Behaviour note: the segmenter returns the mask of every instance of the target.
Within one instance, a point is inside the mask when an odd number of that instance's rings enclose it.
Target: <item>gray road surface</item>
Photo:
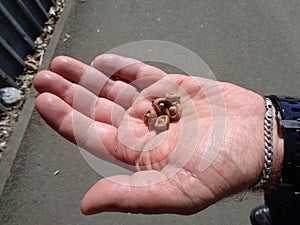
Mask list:
[[[55,51],[55,55],[68,55],[88,63],[96,56],[122,44],[135,41],[152,39],[174,42],[191,50],[201,57],[209,66],[219,80],[232,82],[262,94],[282,94],[299,95],[300,47],[300,2],[295,0],[285,1],[258,0],[250,1],[243,0],[229,1],[214,0],[210,1],[156,1],[87,0],[83,2],[78,0],[68,4],[74,4],[62,34],[71,34],[70,38],[64,42],[62,36]],[[0,200],[0,224],[46,225],[105,224],[173,224],[240,225],[249,225],[249,213],[252,207],[262,203],[261,195],[241,194],[225,200],[193,216],[161,215],[134,215],[115,213],[106,213],[86,217],[81,214],[79,208],[80,200],[86,191],[101,177],[88,166],[75,146],[67,142],[51,130],[43,121],[35,111],[32,116],[11,171],[11,175],[8,180]],[[61,171],[56,177],[52,174],[57,170]],[[171,72],[172,68],[161,66]]]

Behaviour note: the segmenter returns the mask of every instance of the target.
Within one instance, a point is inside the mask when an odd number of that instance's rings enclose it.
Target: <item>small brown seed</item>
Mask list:
[[[180,119],[181,115],[180,109],[177,107],[179,106],[173,105],[168,109],[169,113],[169,116],[172,121],[178,121]]]
[[[144,122],[150,125],[154,124],[155,120],[156,122],[157,116],[156,112],[152,107],[151,109],[147,111],[144,115]]]
[[[159,116],[156,120],[154,124],[155,129],[159,131],[164,131],[168,129],[169,127],[170,120],[169,116],[165,115],[160,115],[162,116]]]
[[[171,103],[164,98],[158,98],[152,101],[152,105],[155,110],[158,116],[159,115],[163,115],[165,113],[166,109],[170,107],[171,105]]]
[[[179,103],[180,101],[180,95],[174,92],[168,92],[165,97],[166,100],[172,103],[177,102]]]

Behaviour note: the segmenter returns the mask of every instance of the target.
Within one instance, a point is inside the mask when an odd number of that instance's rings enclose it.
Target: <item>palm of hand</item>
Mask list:
[[[263,122],[263,107],[252,108],[240,100],[258,102],[263,105],[263,101],[260,96],[233,85],[209,80],[178,75],[168,75],[157,69],[137,62],[133,64],[120,57],[116,57],[105,60],[99,58],[94,61],[94,66],[107,74],[113,74],[118,71],[117,76],[124,80],[129,75],[129,85],[121,80],[95,82],[95,71],[87,71],[86,66],[71,59],[60,58],[53,62],[52,68],[55,73],[47,71],[42,72],[35,78],[35,86],[41,92],[51,92],[42,94],[37,100],[37,108],[46,121],[64,137],[85,148],[94,154],[104,159],[121,165],[137,171],[142,170],[128,177],[123,175],[101,180],[89,191],[82,202],[82,212],[89,214],[107,210],[152,213],[170,212],[184,214],[197,212],[223,197],[247,187],[255,182],[259,170],[251,171],[253,164],[257,158],[262,156],[249,157],[245,156],[254,148],[263,146],[260,134],[255,129]],[[179,122],[171,124],[168,131],[160,133],[150,132],[143,120],[143,115],[151,105],[153,97],[164,96],[168,90],[177,90],[182,96],[183,115]],[[106,98],[100,98],[86,91],[87,89]],[[56,105],[51,113],[48,109],[48,105]],[[246,128],[248,136],[243,135]],[[79,84],[71,84],[68,80]],[[113,67],[112,60],[116,62]]]

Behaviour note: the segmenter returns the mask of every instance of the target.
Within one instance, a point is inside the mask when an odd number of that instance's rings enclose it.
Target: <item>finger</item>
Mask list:
[[[146,64],[135,59],[123,57],[118,55],[110,54],[104,54],[104,55],[97,56],[93,62],[93,67],[108,75],[112,76],[116,76],[130,83],[132,83],[138,88],[142,89],[154,83],[164,77],[166,73],[159,69],[155,67]]]
[[[96,122],[80,113],[75,110],[65,102],[61,99],[54,95],[50,93],[42,93],[36,100],[36,107],[38,111],[46,122],[56,131],[61,135],[75,144],[87,150],[93,154],[105,160],[110,161],[114,161],[111,155],[114,152],[116,144],[116,135],[117,131],[114,127],[105,123]]]
[[[54,58],[51,63],[51,71],[61,75],[67,79],[75,83],[79,83],[82,78],[82,76],[89,66],[73,58],[65,56],[59,56],[55,58]]]
[[[126,108],[130,106],[134,100],[137,94],[136,88],[126,83],[119,80],[113,80],[105,75],[101,72],[77,60],[71,58],[69,57],[61,56],[55,58],[52,62],[51,66],[51,70],[56,73],[61,75],[72,82],[77,84],[89,90],[93,93],[100,96],[104,97],[121,105]]]
[[[116,176],[103,179],[96,183],[85,195],[81,203],[81,209],[83,213],[88,215],[107,211],[154,214],[155,213],[167,213],[190,214],[195,212],[195,209],[192,209],[190,203],[192,202],[187,193],[183,193],[180,186],[166,178],[164,174],[158,171],[150,170],[152,171],[143,171],[135,173],[131,176],[123,175]]]
[[[125,113],[125,109],[109,100],[104,98],[100,98],[91,92],[86,89],[71,82],[67,80],[55,73],[50,71],[41,71],[35,76],[34,83],[35,88],[41,93],[46,92],[52,93],[62,99],[76,110],[85,115],[97,121],[106,123],[118,126],[120,120]]]

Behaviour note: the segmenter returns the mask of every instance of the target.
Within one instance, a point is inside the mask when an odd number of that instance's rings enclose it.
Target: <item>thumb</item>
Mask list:
[[[193,202],[185,192],[178,185],[182,183],[177,181],[176,175],[171,178],[167,178],[165,175],[158,171],[149,170],[151,171],[143,171],[135,173],[131,176],[123,175],[116,176],[102,179],[95,184],[86,194],[83,199],[81,205],[81,211],[87,215],[99,213],[106,211],[141,213],[151,214],[156,213],[167,213],[190,214],[199,211],[191,207],[196,205],[188,205]]]

